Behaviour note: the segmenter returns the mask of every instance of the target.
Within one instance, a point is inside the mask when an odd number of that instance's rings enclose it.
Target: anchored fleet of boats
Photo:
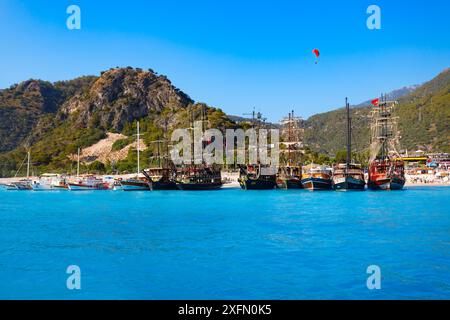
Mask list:
[[[347,149],[345,162],[336,164],[332,168],[313,164],[302,166],[302,150],[300,118],[294,116],[293,110],[282,122],[282,138],[280,154],[280,163],[277,167],[258,163],[239,166],[239,174],[238,183],[243,190],[284,189],[333,190],[341,191],[354,190],[365,190],[366,182],[364,169],[360,165],[353,162],[351,144],[352,130],[349,104],[346,98],[346,131]],[[167,140],[154,141],[158,144],[158,166],[141,170],[139,164],[139,123],[137,123],[136,147],[137,155],[137,171],[134,177],[127,179],[115,179],[111,176],[106,176],[101,179],[91,175],[80,176],[80,150],[78,150],[77,175],[73,178],[62,175],[49,173],[43,174],[36,180],[30,179],[30,153],[27,154],[27,178],[3,186],[8,190],[32,190],[36,191],[67,190],[73,191],[96,190],[148,191],[159,190],[217,190],[223,186],[221,167],[204,163],[176,166],[168,160],[168,149],[162,153],[159,145]],[[373,100],[371,132],[370,159],[367,175],[367,188],[374,190],[401,190],[405,183],[404,164],[396,151],[395,145],[398,141],[398,133],[396,129],[396,118],[392,117],[392,110],[396,102],[382,98]],[[264,121],[259,113],[253,112],[252,127],[261,127]],[[206,112],[202,108],[202,131]],[[194,115],[192,115],[192,131],[193,133]]]

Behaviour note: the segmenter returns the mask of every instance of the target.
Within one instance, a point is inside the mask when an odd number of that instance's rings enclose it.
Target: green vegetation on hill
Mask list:
[[[10,151],[22,145],[28,145],[38,138],[37,132],[33,132],[36,128],[41,120],[48,122],[48,118],[53,118],[55,114],[59,109],[68,99],[74,95],[84,91],[91,85],[96,78],[94,77],[82,77],[73,80],[57,82],[53,84],[49,82],[38,80],[30,80],[14,85],[7,89],[0,90],[0,153]]]
[[[330,155],[336,155],[337,151],[345,148],[347,131],[346,126],[346,112],[344,108],[340,108],[326,113],[315,115],[306,120],[304,124],[305,129],[304,136],[305,144],[309,146],[312,150]],[[355,108],[351,109],[352,127],[352,149],[358,152],[362,152],[368,147],[370,139],[369,126],[369,108]]]
[[[449,129],[450,117],[450,70],[446,69],[436,77],[405,96],[399,98],[398,104],[395,108],[395,114],[398,118],[400,137],[400,148],[411,150],[423,149],[430,152],[450,152],[450,133]],[[345,148],[346,140],[346,123],[345,108],[332,111],[312,116],[304,122],[305,134],[305,143],[313,150],[335,156],[339,149]],[[351,108],[353,150],[359,153],[367,152],[370,141],[370,120],[369,115],[371,107]]]
[[[401,134],[401,141],[402,147],[410,150],[421,149],[430,152],[437,151],[450,152],[450,70],[448,69],[431,81],[428,82],[409,95],[400,100],[397,109],[396,115],[399,116],[399,127]]]

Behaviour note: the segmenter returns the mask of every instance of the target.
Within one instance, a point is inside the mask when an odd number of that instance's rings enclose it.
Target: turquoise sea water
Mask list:
[[[399,192],[310,192],[303,190],[244,191],[237,189],[201,192],[162,191],[148,192],[96,191],[82,192],[52,192],[0,191],[0,299],[304,299],[382,299],[450,298],[450,187],[415,187]],[[368,290],[366,286],[366,267],[373,264],[380,266],[382,277],[380,290]],[[66,285],[66,267],[77,264],[81,269],[81,290],[67,290]]]

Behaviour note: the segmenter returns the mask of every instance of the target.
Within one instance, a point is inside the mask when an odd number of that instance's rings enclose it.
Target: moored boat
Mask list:
[[[29,179],[22,179],[22,180],[11,182],[8,186],[7,190],[13,190],[26,191],[33,190],[32,185],[32,181]]]
[[[177,188],[181,190],[199,191],[204,190],[216,190],[222,187],[221,171],[219,167],[204,165],[193,165],[188,167],[179,168],[177,171],[175,180]]]
[[[372,109],[372,120],[371,129],[372,133],[371,150],[371,155],[369,163],[368,182],[368,188],[375,190],[401,190],[406,182],[404,168],[404,163],[399,156],[396,147],[399,137],[398,138],[397,121],[393,116],[393,109],[397,101],[387,101],[382,98],[382,101],[375,99],[374,107]]]
[[[79,177],[77,178],[73,181],[68,182],[68,189],[71,191],[77,191],[98,190],[108,190],[109,188],[108,184],[103,182],[102,179],[99,179],[94,176],[90,175],[83,177]]]
[[[167,125],[163,129],[164,135],[160,140],[151,141],[150,143],[156,144],[157,150],[157,155],[150,157],[151,162],[152,161],[151,165],[153,165],[153,162],[156,158],[157,164],[147,169],[142,170],[142,174],[151,182],[151,190],[179,190],[175,181],[176,171],[175,167],[169,158],[169,151],[168,142],[166,138],[167,130]]]
[[[351,163],[351,156],[352,152],[351,145],[352,128],[351,126],[350,107],[346,97],[345,105],[346,103],[347,125],[347,143],[346,162],[335,165],[333,169],[333,186],[334,190],[342,191],[351,190],[365,190],[365,185],[364,172],[361,166],[357,164]]]
[[[57,174],[47,173],[45,173],[40,176],[38,180],[34,180],[32,183],[32,187],[33,191],[42,191],[63,190],[67,190],[68,186],[65,178]]]
[[[397,160],[392,161],[387,157],[383,159],[381,158],[372,161],[369,166],[369,172],[368,187],[373,190],[401,190],[405,183],[404,170],[404,166],[403,161]]]
[[[277,188],[277,168],[274,166],[266,163],[261,165],[261,158],[250,159],[249,157],[247,164],[239,166],[239,176],[238,181],[242,190],[264,190]],[[256,112],[253,109],[252,116],[252,128],[259,131],[260,129],[265,127],[265,119],[260,112]],[[259,147],[255,146],[250,146],[256,149],[267,146],[260,145]]]
[[[334,167],[333,174],[333,188],[338,191],[355,190],[361,190],[359,191],[365,190],[364,172],[360,165],[356,164],[339,164]]]
[[[193,163],[187,163],[181,166],[176,169],[174,178],[177,188],[181,190],[197,191],[208,190],[216,190],[222,188],[221,166],[207,163],[201,154],[200,159],[196,159],[196,155],[193,154]],[[207,121],[207,112],[204,105],[200,105],[201,117],[201,132],[204,133]],[[191,129],[192,142],[195,138],[194,132],[195,114],[195,110],[191,109],[192,114]],[[209,142],[202,140],[202,144],[205,148]],[[192,150],[194,150],[194,145],[192,144]]]
[[[315,166],[311,165],[302,176],[302,182],[303,188],[311,191],[318,190],[332,190],[332,174],[330,169],[325,167],[319,166]]]
[[[279,167],[276,181],[278,188],[285,189],[302,189],[303,187],[301,182],[302,178],[302,170],[301,166],[283,166]]]
[[[406,182],[404,164],[403,160],[393,159],[395,160],[391,161],[390,174],[391,179],[390,188],[392,190],[402,190]]]
[[[13,190],[26,191],[33,190],[32,187],[32,181],[30,178],[30,164],[31,166],[30,159],[30,151],[29,149],[26,156],[27,162],[26,179],[22,179],[18,181],[14,181],[7,184],[6,190]],[[21,168],[25,160],[25,158],[16,173],[17,176],[17,174]]]
[[[102,179],[103,182],[107,184],[109,189],[114,190],[117,183],[116,178],[115,180],[114,176],[103,176]]]
[[[124,191],[147,191],[151,190],[151,182],[146,177],[141,175],[140,168],[140,145],[139,147],[140,137],[139,122],[137,122],[136,146],[137,158],[137,175],[133,178],[128,179],[120,181],[121,189]]]
[[[174,173],[173,175],[172,169],[168,168],[156,167],[158,168],[150,168],[142,171],[143,174],[147,179],[150,183],[151,190],[177,190],[178,188],[174,178]]]
[[[277,186],[277,181],[276,168],[267,166],[263,166],[259,164],[255,165],[248,165],[240,167],[240,175],[238,181],[242,189],[247,190],[256,190],[273,189]]]
[[[302,168],[300,164],[302,152],[301,148],[303,144],[301,141],[301,134],[302,130],[300,127],[300,122],[301,118],[294,116],[294,111],[292,111],[281,121],[282,127],[281,134],[282,140],[281,144],[282,148],[280,151],[280,161],[281,163],[278,169],[276,180],[277,187],[283,189],[300,189],[304,187],[301,182],[302,174]]]
[[[133,178],[120,181],[122,191],[147,191],[151,190],[151,182],[149,182],[147,178],[143,177],[137,177]]]

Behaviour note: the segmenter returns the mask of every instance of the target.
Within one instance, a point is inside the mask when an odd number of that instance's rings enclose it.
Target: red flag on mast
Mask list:
[[[376,99],[374,99],[371,101],[372,105],[377,106],[378,106],[379,100],[377,97]]]

